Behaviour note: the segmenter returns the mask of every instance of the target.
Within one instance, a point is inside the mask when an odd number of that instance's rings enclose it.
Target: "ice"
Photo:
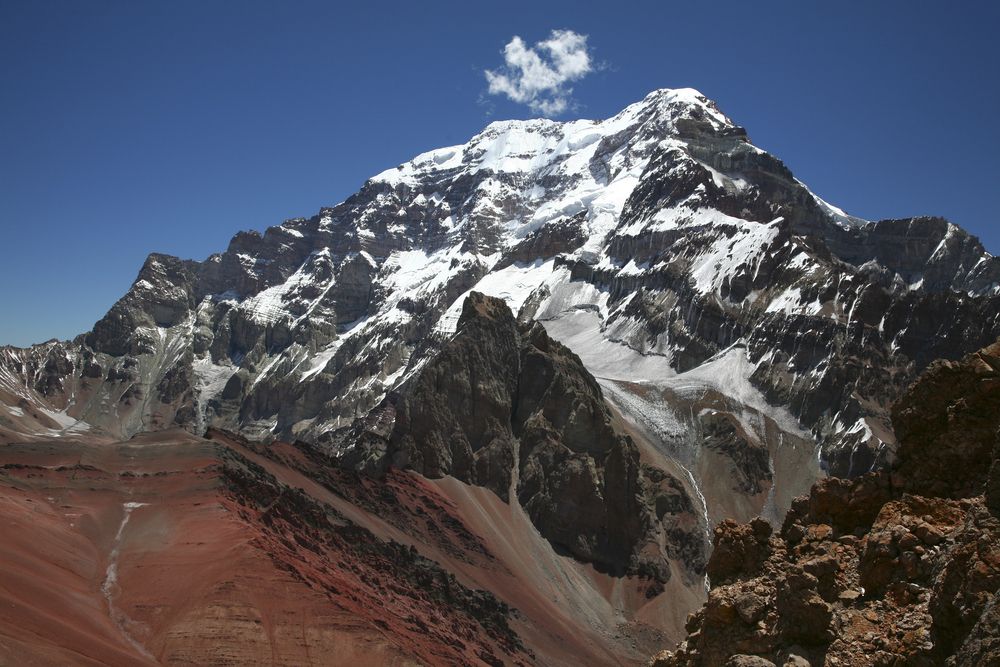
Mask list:
[[[811,435],[803,431],[797,420],[787,409],[770,404],[759,390],[749,380],[756,367],[747,357],[745,348],[741,345],[733,345],[695,368],[663,381],[663,385],[670,388],[679,395],[693,396],[704,392],[706,388],[714,389],[725,395],[732,403],[743,405],[770,417],[787,432],[798,434],[811,440]]]
[[[847,214],[841,209],[830,204],[816,195],[811,193],[814,200],[827,215],[841,226],[847,228],[865,226],[869,221],[853,216]],[[806,185],[796,179],[797,182],[804,187]]]
[[[62,429],[66,429],[76,424],[79,420],[66,414],[65,410],[61,411],[56,411],[43,406],[37,406],[38,410],[43,413],[57,423]]]
[[[229,365],[218,365],[213,362],[210,356],[206,356],[195,360],[192,365],[195,378],[195,387],[198,393],[199,401],[203,407],[206,402],[220,394],[233,374],[238,369]]]
[[[640,382],[655,382],[676,373],[671,366],[669,356],[658,354],[643,354],[624,343],[608,339],[602,332],[600,315],[592,310],[576,309],[569,311],[554,319],[542,320],[543,325],[551,336],[567,346],[580,357],[587,369],[596,377]]]
[[[722,235],[713,243],[709,251],[696,258],[692,264],[691,271],[695,284],[695,289],[702,294],[718,293],[725,278],[734,274],[741,266],[758,266],[764,252],[778,234],[777,224],[781,217],[768,224],[746,221],[730,218],[728,222],[739,230],[732,238]],[[702,209],[711,212],[706,214],[706,218],[716,219],[720,216],[730,217],[710,209]],[[718,221],[708,224],[720,224]]]

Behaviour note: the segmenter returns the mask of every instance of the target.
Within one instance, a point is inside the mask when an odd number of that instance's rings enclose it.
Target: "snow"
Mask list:
[[[195,360],[192,365],[195,378],[195,387],[198,392],[200,404],[204,405],[210,399],[220,394],[231,377],[237,369],[229,365],[218,365],[213,362],[210,356],[206,356]]]
[[[378,264],[374,258],[366,251],[363,250],[357,253],[361,257],[368,263],[370,267],[378,269]]]
[[[67,429],[75,425],[79,420],[66,414],[65,410],[57,411],[51,409],[43,406],[37,406],[38,410],[43,413],[54,421],[63,429]]]
[[[456,329],[466,297],[473,291],[503,299],[516,315],[530,294],[553,274],[554,260],[544,261],[540,259],[530,264],[513,264],[500,270],[489,273],[472,288],[461,295],[444,313],[435,327],[437,331],[444,333],[453,333]]]
[[[756,367],[747,358],[745,347],[733,345],[695,368],[662,381],[680,396],[692,396],[701,394],[709,387],[725,395],[728,399],[751,408],[762,414],[769,416],[786,431],[811,439],[811,435],[803,432],[794,416],[784,408],[771,405],[749,380]]]
[[[813,193],[810,193],[815,201],[825,213],[831,217],[836,223],[845,228],[861,227],[869,223],[869,221],[853,216],[849,215],[839,208],[830,204]],[[805,188],[805,184],[796,179],[797,182]]]
[[[115,598],[120,588],[118,578],[118,565],[123,537],[133,511],[145,505],[145,503],[133,502],[125,502],[123,506],[123,516],[114,540],[112,549],[109,555],[104,581],[102,583],[101,590],[107,602],[109,614],[123,637],[137,650],[147,658],[154,658],[139,641],[130,633],[129,627],[135,623],[124,612],[115,605]]]
[[[318,284],[315,276],[316,262],[328,262],[330,255],[329,250],[324,250],[312,253],[290,277],[283,282],[267,288],[243,301],[239,306],[254,321],[261,324],[273,324],[287,318],[291,322],[297,322],[309,315],[335,281],[332,277],[325,282],[318,283],[322,290],[321,294],[309,304],[303,304],[305,313],[297,318],[292,315],[289,309],[289,303],[295,299],[295,293],[301,286]],[[375,262],[368,256],[368,261]]]
[[[344,343],[350,338],[365,330],[366,324],[372,319],[366,316],[347,325],[338,337],[317,353],[309,358],[309,364],[302,372],[301,380],[305,381],[323,371],[329,362]]]
[[[507,217],[505,242],[509,245],[545,225],[583,213],[587,241],[580,253],[595,253],[601,248],[607,235],[616,227],[625,203],[639,181],[650,156],[649,147],[664,142],[664,135],[670,135],[678,118],[691,114],[694,107],[700,107],[700,115],[719,127],[733,124],[695,89],[658,90],[611,118],[602,121],[584,120],[560,123],[545,119],[494,122],[464,145],[428,151],[403,164],[374,176],[372,181],[418,189],[424,181],[436,181],[454,174],[478,174],[477,198],[468,216],[498,214]],[[496,202],[516,201],[535,202],[547,197],[526,220],[496,208]],[[451,229],[462,228],[467,219],[448,217],[445,226]],[[558,176],[562,182],[554,189],[540,187],[541,181]],[[713,176],[737,188],[739,181],[713,171]],[[426,196],[418,192],[410,202],[424,206]],[[509,175],[501,180],[483,174]],[[616,139],[609,148],[606,140]],[[620,135],[630,133],[628,140]]]
[[[383,312],[391,311],[403,298],[415,299],[425,295],[435,295],[459,272],[470,266],[479,265],[483,267],[483,273],[499,259],[498,255],[486,257],[462,250],[462,243],[452,247],[430,252],[422,249],[393,252],[381,267],[387,273],[383,284],[389,294]],[[398,320],[409,319],[409,315],[397,309],[390,316]]]
[[[592,310],[573,309],[554,319],[541,320],[549,335],[568,347],[581,358],[586,368],[594,375],[600,378],[639,382],[653,382],[676,373],[670,365],[670,356],[661,354],[643,354],[623,342],[612,340],[605,336],[601,329],[600,314]]]
[[[956,226],[951,223],[947,223],[946,234],[929,256],[928,263],[932,262],[947,251],[948,241],[955,236],[958,229]]]
[[[473,290],[503,299],[517,313],[529,299],[539,302],[535,315],[553,336],[569,345],[602,382],[620,381],[693,392],[712,386],[751,397],[762,410],[769,409],[747,380],[753,369],[742,351],[732,350],[685,374],[676,374],[669,333],[650,334],[644,322],[625,314],[624,306],[635,293],[621,293],[664,266],[608,255],[609,236],[634,237],[647,234],[650,244],[689,234],[699,242],[684,246],[671,270],[687,269],[697,293],[718,295],[727,276],[758,268],[778,234],[778,220],[767,223],[736,218],[704,205],[710,183],[731,192],[749,187],[746,174],[724,172],[701,160],[676,130],[680,119],[695,116],[718,129],[734,124],[695,89],[657,90],[609,119],[559,122],[543,119],[493,122],[467,143],[428,151],[373,177],[372,202],[361,196],[362,208],[323,209],[315,249],[288,278],[246,298],[233,292],[212,296],[205,306],[229,300],[252,321],[267,326],[281,323],[291,328],[311,317],[334,285],[334,278],[318,280],[319,272],[358,254],[377,273],[373,311],[318,349],[299,342],[253,361],[260,370],[254,381],[280,373],[293,373],[311,382],[329,366],[347,340],[359,335],[358,363],[383,371],[361,372],[355,385],[340,398],[351,402],[350,391],[364,392],[365,399],[411,376],[423,360],[408,361],[409,342],[397,336],[423,308],[442,313],[434,327],[435,334],[453,334],[466,296]],[[569,256],[626,278],[613,288],[570,280],[570,270],[551,259],[494,269],[507,249],[543,227],[571,220],[581,220],[585,243]],[[684,201],[622,221],[624,206],[644,177],[664,175],[648,169],[650,157],[670,152],[671,176],[696,175],[704,184]],[[237,367],[205,357],[194,360],[195,384],[201,405],[221,392]],[[763,288],[747,298],[768,299],[767,312],[819,312],[821,303],[804,304],[800,282],[777,294]],[[185,331],[149,330],[158,347],[157,362],[164,369],[190,338],[192,322]],[[840,225],[865,224],[817,197],[816,204]],[[287,221],[274,231],[298,239],[311,228],[303,221]],[[789,266],[807,272],[818,266],[806,251],[799,251]],[[357,236],[368,251],[330,241],[342,233]],[[237,259],[249,273],[268,261],[243,253]],[[425,238],[418,224],[435,220],[446,233]],[[448,303],[457,276],[475,285]],[[387,228],[392,236],[386,244],[376,230]],[[154,289],[145,281],[136,282],[138,289]],[[490,232],[499,227],[499,240]]]
[[[743,266],[758,266],[764,252],[777,236],[779,218],[767,224],[739,220],[710,209],[705,209],[712,212],[704,217],[718,221],[710,224],[721,224],[720,216],[727,218],[729,223],[737,228],[737,232],[732,238],[722,235],[714,242],[708,251],[702,254],[693,261],[690,272],[694,280],[694,286],[697,291],[703,294],[718,292],[725,278],[734,274]]]
[[[790,287],[773,299],[771,301],[766,308],[766,312],[781,312],[787,314],[791,314],[800,303],[801,299],[801,289],[796,287]]]

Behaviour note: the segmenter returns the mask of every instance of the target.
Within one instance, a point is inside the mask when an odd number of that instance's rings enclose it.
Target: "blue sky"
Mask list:
[[[355,8],[327,2],[56,2],[0,2],[0,232],[0,343],[23,344],[85,332],[130,285],[147,252],[158,251],[199,259],[224,248],[236,230],[266,227],[338,202],[356,190],[367,177],[431,148],[464,142],[492,119],[534,116],[529,106],[489,93],[485,73],[504,65],[503,47],[517,34],[529,48],[558,28],[585,35],[594,70],[566,85],[573,89],[561,118],[609,116],[659,87],[695,87],[718,102],[724,112],[746,128],[755,143],[777,155],[818,194],[853,214],[871,218],[942,214],[980,236],[989,250],[1000,253],[1000,230],[994,210],[1000,166],[1000,71],[994,33],[1000,14],[997,3],[963,3],[959,12],[931,2],[650,2],[356,3]]]

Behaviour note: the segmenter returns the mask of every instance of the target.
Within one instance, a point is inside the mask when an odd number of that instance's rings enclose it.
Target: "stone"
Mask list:
[[[754,655],[733,655],[725,663],[725,667],[776,667],[773,662],[762,657]]]

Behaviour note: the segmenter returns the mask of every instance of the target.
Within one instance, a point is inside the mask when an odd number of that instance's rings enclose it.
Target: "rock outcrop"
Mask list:
[[[688,619],[689,638],[674,652],[666,651],[652,661],[658,667],[734,664],[891,665],[943,665],[967,667],[1000,664],[1000,625],[997,621],[997,599],[1000,588],[1000,515],[991,499],[996,487],[1000,406],[1000,343],[953,362],[935,362],[896,405],[892,414],[900,443],[898,468],[890,472],[871,473],[854,480],[830,478],[819,481],[808,496],[795,500],[779,534],[772,535],[759,520],[747,526],[725,521],[716,528],[714,552],[707,566],[713,585],[707,604]]]
[[[934,363],[923,376],[892,409],[897,437],[907,445],[900,450],[898,471],[908,491],[925,496],[968,497],[984,493],[994,458],[994,449],[997,445],[997,417],[1000,413],[1000,342],[958,361],[939,361]]]
[[[510,121],[493,123],[463,145],[435,150],[376,175],[344,202],[258,232],[238,232],[225,250],[200,262],[151,254],[127,294],[87,334],[26,349],[0,348],[0,442],[76,437],[81,433],[118,439],[178,426],[198,435],[215,426],[258,442],[299,441],[322,449],[333,462],[372,473],[393,465],[469,482],[524,510],[533,524],[557,549],[612,573],[641,573],[660,585],[677,562],[688,576],[700,573],[708,546],[702,526],[729,515],[744,521],[760,513],[776,528],[789,504],[825,471],[853,480],[894,463],[897,448],[888,407],[935,358],[957,359],[1000,335],[1000,263],[973,237],[942,218],[861,221],[822,201],[698,91],[659,90],[605,121]],[[847,483],[814,500],[849,531],[870,509],[840,502]],[[796,609],[797,592],[812,585],[807,572],[781,598]],[[501,298],[518,319],[479,298],[473,291]],[[930,426],[920,427],[930,455],[941,443]],[[762,569],[770,557],[754,531]],[[971,444],[980,426],[963,420]],[[987,502],[1000,505],[996,483]],[[823,609],[811,599],[800,611]]]
[[[616,432],[599,386],[574,353],[550,337],[539,323],[518,323],[503,300],[472,292],[465,301],[457,332],[400,392],[375,411],[394,421],[390,432],[383,420],[375,420],[383,436],[366,420],[341,436],[356,442],[347,461],[364,470],[408,467],[434,479],[445,475],[488,488],[505,501],[520,503],[542,535],[561,551],[616,575],[639,574],[661,583],[670,578],[669,559],[676,559],[693,575],[701,574],[705,559],[703,530],[693,501],[682,482],[664,470],[640,463],[638,450],[629,437]]]
[[[697,90],[658,90],[608,120],[561,123],[542,120],[494,122],[464,145],[431,151],[373,177],[345,202],[264,230],[236,233],[225,251],[196,262],[152,253],[130,289],[89,332],[72,341],[2,351],[0,385],[16,403],[22,399],[117,437],[175,426],[199,433],[211,424],[262,441],[278,438],[318,442],[371,410],[437,348],[427,343],[452,334],[469,289],[503,296],[513,309],[538,317],[557,340],[585,334],[594,350],[577,350],[586,364],[630,352],[628,364],[649,377],[695,370],[736,347],[746,356],[746,382],[821,445],[821,463],[834,474],[852,478],[891,460],[895,444],[887,409],[919,371],[937,357],[956,359],[1000,335],[1000,263],[973,237],[939,217],[870,222],[851,217],[815,196],[778,159],[752,145],[746,133]],[[756,495],[771,485],[764,448],[774,449],[783,435],[716,421],[720,458],[743,440],[757,449],[735,459],[734,482],[740,494]],[[10,420],[12,431],[46,431],[38,423]]]

